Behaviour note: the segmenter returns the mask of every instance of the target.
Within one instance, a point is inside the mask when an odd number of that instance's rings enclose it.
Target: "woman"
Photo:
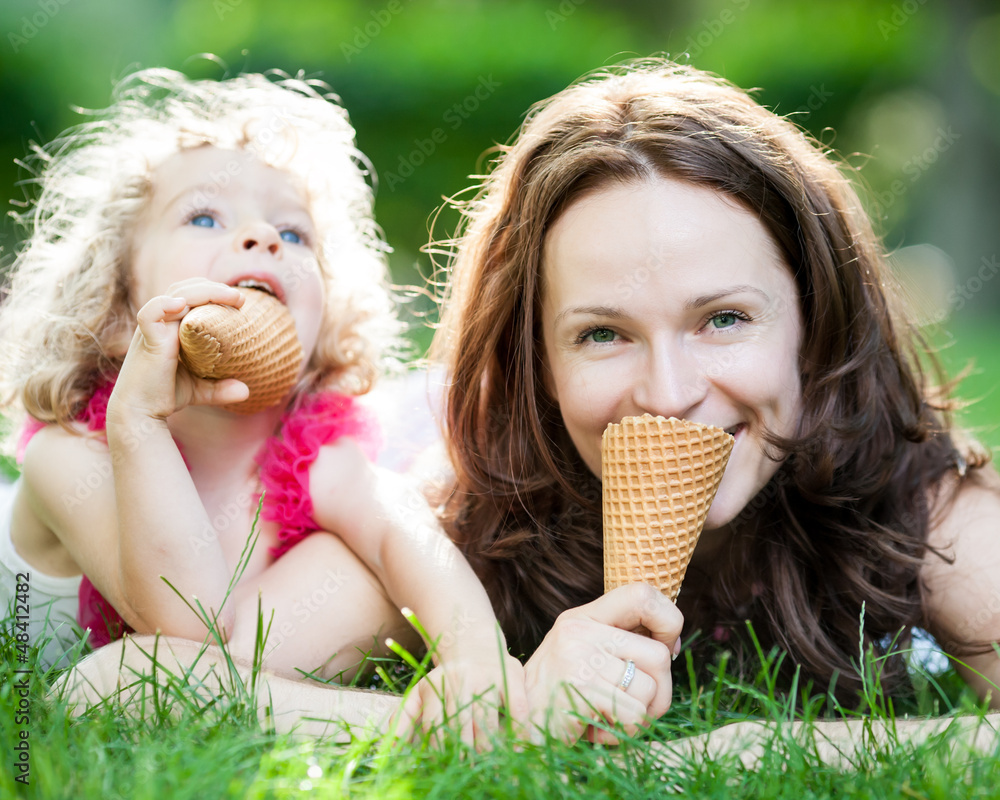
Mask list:
[[[487,587],[513,653],[523,657],[533,722],[565,738],[612,739],[586,723],[603,717],[631,731],[670,706],[670,657],[677,654],[681,625],[740,649],[746,618],[765,647],[776,643],[819,685],[849,696],[859,685],[853,668],[863,607],[865,645],[881,653],[895,634],[922,623],[952,652],[965,654],[966,677],[983,694],[1000,669],[988,643],[1000,638],[1000,620],[975,615],[1000,586],[1000,551],[990,533],[1000,511],[997,475],[978,449],[963,444],[949,426],[947,401],[920,371],[914,339],[891,296],[881,251],[851,185],[813,142],[736,88],[696,70],[653,59],[589,78],[536,107],[471,204],[456,252],[435,353],[449,373],[445,412],[448,454],[455,470],[442,504],[446,524]],[[736,446],[679,601],[680,610],[649,587],[634,584],[601,596],[600,435],[606,424],[643,411],[716,424],[735,434]],[[888,660],[883,679],[896,683],[906,675],[898,658]],[[303,689],[291,707],[311,707]]]
[[[465,229],[456,246],[436,351],[452,378],[445,398],[448,451],[457,479],[445,505],[447,525],[487,587],[514,654],[545,652],[567,624],[559,614],[601,593],[600,439],[606,424],[645,412],[715,424],[735,434],[735,447],[678,602],[686,627],[752,658],[743,620],[750,620],[764,649],[777,644],[816,686],[856,699],[859,623],[865,648],[884,655],[893,639],[921,624],[966,664],[961,672],[983,696],[1000,676],[1000,663],[989,645],[1000,637],[1000,617],[978,614],[1000,588],[1000,545],[993,533],[1000,513],[997,475],[982,452],[950,427],[948,399],[921,370],[919,339],[901,314],[880,245],[850,183],[815,142],[733,86],[692,68],[652,59],[582,81],[537,106],[465,212]],[[882,683],[888,691],[906,677],[899,656],[887,660]],[[635,658],[623,644],[606,679],[613,683]]]

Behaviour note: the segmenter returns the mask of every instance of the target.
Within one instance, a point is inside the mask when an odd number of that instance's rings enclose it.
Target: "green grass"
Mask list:
[[[917,745],[905,743],[863,748],[838,769],[821,762],[812,746],[774,733],[765,743],[759,769],[745,769],[735,753],[714,758],[696,752],[667,767],[653,758],[652,741],[670,742],[740,720],[783,721],[802,718],[808,724],[834,707],[824,695],[798,692],[798,712],[778,688],[778,654],[762,654],[759,673],[741,682],[727,675],[725,656],[703,681],[693,679],[693,664],[687,664],[690,680],[678,682],[673,708],[647,733],[616,748],[546,741],[536,744],[518,743],[501,734],[490,751],[475,752],[447,732],[442,743],[298,741],[260,729],[243,686],[206,698],[170,679],[164,682],[159,701],[139,719],[110,704],[75,720],[46,691],[55,675],[18,662],[13,642],[5,636],[0,661],[0,715],[4,753],[0,761],[0,800],[8,798],[292,798],[297,796],[379,798],[468,797],[500,798],[649,797],[665,794],[704,797],[991,797],[1000,777],[1000,755],[957,758],[950,753],[948,735]],[[980,713],[977,704],[952,671],[936,676],[918,675],[916,697],[900,702],[883,696],[878,687],[879,660],[861,659],[868,684],[866,718],[890,722],[908,712],[932,710],[937,714]],[[30,785],[15,784],[11,773],[15,742],[22,729],[30,732]],[[14,685],[27,676],[30,723],[17,717],[25,711]]]

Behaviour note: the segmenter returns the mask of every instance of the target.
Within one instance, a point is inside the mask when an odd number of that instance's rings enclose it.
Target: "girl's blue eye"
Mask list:
[[[189,224],[200,227],[212,228],[218,224],[215,218],[208,214],[198,214],[190,219]]]
[[[737,323],[738,319],[736,315],[732,313],[723,313],[715,315],[711,318],[711,322],[714,328],[721,329],[732,327]]]
[[[302,244],[302,238],[299,233],[293,230],[285,230],[280,232],[280,237],[282,241],[295,244]]]
[[[585,339],[589,339],[596,343],[609,343],[615,340],[617,335],[614,331],[606,328],[596,328],[585,335]]]

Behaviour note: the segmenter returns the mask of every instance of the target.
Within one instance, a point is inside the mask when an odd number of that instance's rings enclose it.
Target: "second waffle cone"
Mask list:
[[[292,317],[282,302],[266,292],[254,289],[240,288],[246,300],[240,309],[217,304],[209,304],[192,309],[182,320],[179,333],[182,363],[197,377],[212,379],[235,378],[247,384],[251,394],[245,402],[224,406],[228,410],[243,414],[252,414],[279,404],[295,384],[304,357]]]
[[[676,600],[691,557],[721,480],[734,443],[733,437],[721,429],[674,418],[646,416],[627,417],[619,424],[608,425],[602,440],[602,489],[603,495],[605,592],[627,583],[642,581],[651,583],[672,600]]]

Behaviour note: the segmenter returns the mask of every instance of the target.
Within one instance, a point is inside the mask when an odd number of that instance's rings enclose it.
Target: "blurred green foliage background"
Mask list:
[[[24,200],[26,174],[14,164],[33,141],[46,141],[81,119],[72,108],[106,106],[113,82],[137,67],[167,66],[204,78],[274,68],[324,79],[340,94],[356,125],[359,143],[378,171],[377,216],[393,249],[391,267],[397,283],[420,283],[430,271],[429,257],[421,253],[433,211],[486,167],[490,146],[510,140],[529,106],[591,70],[637,56],[663,53],[722,75],[745,88],[758,87],[757,99],[780,113],[788,113],[856,169],[872,214],[892,251],[920,322],[944,323],[934,334],[952,368],[976,356],[981,370],[963,385],[963,395],[985,397],[969,418],[991,444],[999,444],[1000,399],[995,393],[1000,333],[1000,9],[997,2],[904,0],[684,0],[675,3],[650,0],[287,0],[3,0],[0,14],[0,185],[11,200]],[[19,236],[8,219],[0,227],[0,264],[10,264]],[[433,231],[437,238],[448,236],[456,219],[445,213]]]

